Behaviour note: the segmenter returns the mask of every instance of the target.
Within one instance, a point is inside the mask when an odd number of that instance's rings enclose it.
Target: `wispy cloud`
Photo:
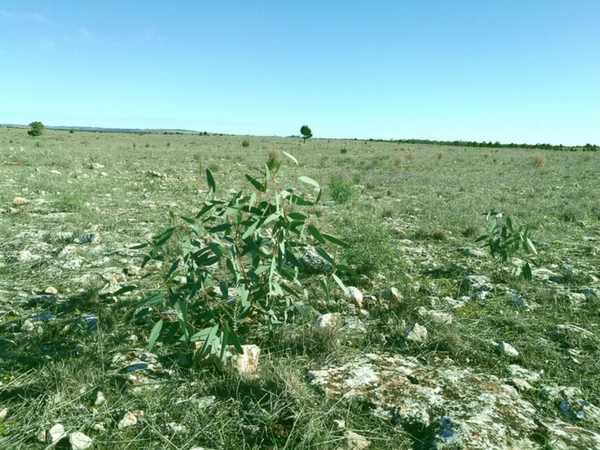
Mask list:
[[[53,23],[53,20],[50,18],[41,14],[33,12],[13,12],[2,10],[0,10],[0,16],[1,16],[7,19],[13,19],[33,21],[40,23],[46,23],[48,24]]]

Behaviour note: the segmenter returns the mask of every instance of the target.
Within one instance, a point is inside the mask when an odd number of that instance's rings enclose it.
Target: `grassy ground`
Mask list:
[[[131,134],[49,131],[33,139],[24,130],[0,128],[0,410],[8,408],[7,418],[0,422],[0,448],[46,448],[35,436],[60,421],[68,430],[80,430],[94,439],[95,448],[189,448],[196,444],[208,448],[337,448],[343,438],[334,420],[344,419],[347,427],[369,438],[375,448],[410,448],[412,441],[405,431],[370,415],[367,405],[344,401],[330,403],[304,380],[307,370],[334,362],[347,352],[401,352],[426,361],[445,354],[460,365],[506,377],[508,364],[515,362],[530,370],[543,371],[545,382],[579,388],[585,400],[600,406],[600,299],[588,291],[599,286],[600,154],[588,152],[547,152],[534,150],[445,147],[365,141],[219,136]],[[365,334],[338,339],[337,331],[315,329],[309,321],[292,323],[271,334],[257,328],[245,337],[263,348],[259,375],[254,379],[189,367],[184,360],[192,351],[185,348],[157,348],[163,368],[171,375],[138,391],[126,388],[112,362],[114,356],[144,345],[152,325],[131,319],[140,294],[114,299],[101,290],[117,271],[130,282],[152,289],[152,279],[142,280],[131,269],[141,264],[143,252],[130,248],[169,227],[169,211],[186,216],[197,211],[205,197],[203,169],[210,168],[224,197],[229,189],[251,188],[243,177],[281,150],[293,154],[300,162],[299,173],[316,179],[326,192],[320,209],[319,228],[344,238],[353,245],[335,256],[369,279],[361,288],[366,294],[395,285],[402,293],[405,301],[388,309],[370,305]],[[536,278],[528,283],[489,256],[467,257],[463,249],[478,249],[475,239],[488,229],[483,213],[493,209],[505,213],[518,224],[535,223],[534,240],[539,252],[534,264],[560,275],[554,282]],[[473,299],[455,311],[452,325],[427,324],[429,339],[424,345],[406,345],[403,336],[404,325],[422,320],[417,311],[448,295],[455,299],[472,293],[463,281],[465,273],[490,276],[494,287],[488,299]],[[521,352],[516,361],[490,350],[489,340],[509,342]],[[121,411],[143,411],[136,426],[119,429],[115,423]],[[312,301],[317,310],[346,312],[349,305],[316,297]],[[102,236],[99,245],[74,245],[74,238],[93,232]],[[590,331],[587,335],[557,331],[556,324],[573,324]],[[560,414],[555,406],[540,401],[533,390],[528,397],[548,414]],[[52,313],[55,320],[24,325],[35,312]],[[293,171],[285,166],[280,172],[281,184],[295,184]],[[97,317],[95,328],[81,323],[84,314]],[[26,250],[40,258],[12,260]],[[104,393],[106,403],[94,406],[96,391]],[[15,196],[29,200],[23,207],[11,204]],[[57,288],[57,294],[43,294],[48,285]],[[517,296],[531,307],[515,307]],[[251,146],[241,146],[246,137]],[[94,429],[100,423],[107,431]]]

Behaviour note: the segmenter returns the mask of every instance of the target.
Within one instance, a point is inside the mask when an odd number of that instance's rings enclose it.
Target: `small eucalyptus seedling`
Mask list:
[[[148,349],[152,348],[157,341],[169,344],[200,341],[199,357],[210,354],[223,358],[226,346],[232,345],[241,352],[241,334],[259,326],[271,327],[288,321],[298,314],[305,316],[317,313],[308,302],[308,294],[299,275],[303,267],[302,260],[311,243],[319,255],[330,263],[331,272],[322,275],[322,279],[331,278],[344,290],[346,289],[336,272],[350,270],[344,266],[335,264],[330,256],[319,245],[327,243],[344,246],[344,242],[328,234],[320,232],[310,220],[322,195],[319,184],[311,178],[302,176],[295,178],[319,192],[313,201],[302,196],[294,189],[281,189],[274,178],[281,165],[270,162],[259,170],[261,177],[244,176],[255,190],[249,195],[240,190],[225,201],[216,197],[217,186],[213,175],[208,168],[205,173],[209,191],[198,213],[193,217],[180,217],[181,224],[170,228],[138,248],[149,247],[149,251],[144,258],[142,267],[152,260],[165,260],[164,245],[179,235],[176,257],[161,281],[161,286],[156,292],[148,293],[138,305],[134,319],[147,316],[158,317],[149,336]],[[298,163],[295,157],[283,152],[297,168]],[[121,291],[134,290],[132,286]],[[177,220],[172,212],[171,219]]]
[[[497,258],[504,263],[521,249],[529,255],[537,255],[537,251],[530,238],[530,225],[515,227],[512,220],[509,216],[505,216],[494,210],[492,210],[484,214],[490,223],[488,234],[479,237],[475,242],[482,242],[484,246],[489,248],[491,256]],[[528,281],[532,279],[532,274],[531,267],[528,261],[522,267],[521,275]]]

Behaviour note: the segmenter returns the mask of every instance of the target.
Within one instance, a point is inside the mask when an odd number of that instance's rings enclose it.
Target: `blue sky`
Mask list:
[[[348,138],[466,140],[577,145],[600,142],[600,0],[526,0],[302,1],[111,1],[0,1],[0,123],[26,124],[37,119],[47,125],[153,128],[179,128],[220,133],[281,136],[298,135],[301,124],[309,124],[316,138]]]

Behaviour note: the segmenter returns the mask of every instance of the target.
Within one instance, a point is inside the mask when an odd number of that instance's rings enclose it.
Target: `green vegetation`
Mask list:
[[[345,203],[355,197],[357,193],[354,184],[347,176],[339,174],[335,174],[330,178],[329,183],[329,191],[331,196],[335,202],[340,203]]]
[[[315,201],[309,201],[295,193],[295,189],[281,189],[274,178],[281,164],[275,164],[276,158],[272,156],[258,179],[246,174],[246,178],[257,192],[248,195],[238,190],[227,203],[214,198],[217,188],[213,174],[207,168],[206,175],[210,198],[194,217],[181,217],[184,224],[167,230],[139,248],[151,247],[150,252],[145,256],[142,267],[154,260],[166,260],[162,249],[175,236],[179,236],[178,249],[168,271],[162,278],[161,290],[152,294],[146,293],[143,301],[139,303],[134,317],[138,320],[149,317],[156,322],[150,334],[148,346],[150,351],[157,340],[166,344],[199,341],[202,345],[198,357],[217,354],[223,359],[227,345],[233,345],[242,353],[240,342],[257,334],[252,328],[262,326],[271,331],[274,324],[285,324],[293,320],[297,314],[310,318],[318,311],[302,295],[299,271],[304,265],[300,262],[307,249],[309,238],[316,244],[346,244],[307,223],[312,216],[297,211],[299,207],[315,209],[321,197],[318,183],[309,177],[299,176],[299,180],[319,189],[319,194]],[[322,249],[316,251],[328,261],[332,261],[330,256]],[[334,271],[328,274],[344,288]],[[169,319],[166,310],[174,310],[177,315]],[[298,165],[297,159],[284,152],[293,164]],[[125,287],[120,292],[130,292],[131,287]],[[184,276],[185,283],[174,281]]]
[[[312,137],[312,132],[310,128],[306,125],[303,125],[300,130],[300,132],[303,138],[303,141],[306,142],[306,140]]]
[[[250,142],[249,139],[246,138],[242,140],[242,147],[247,148],[250,146]]]
[[[44,126],[41,122],[37,121],[35,121],[29,124],[30,130],[28,131],[28,135],[33,137],[37,136],[41,136],[43,134]]]

